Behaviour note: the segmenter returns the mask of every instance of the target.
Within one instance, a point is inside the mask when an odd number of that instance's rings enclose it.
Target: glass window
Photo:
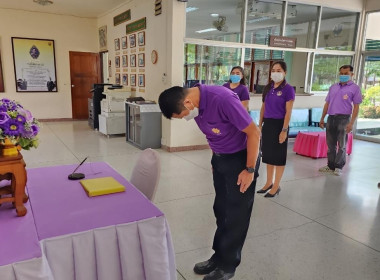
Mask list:
[[[340,50],[352,51],[355,49],[355,45],[357,32],[359,13],[323,7],[318,46],[319,49]]]
[[[185,86],[190,87],[199,82],[205,84],[210,84],[221,85],[229,80],[230,72],[233,66],[240,65],[241,59],[241,49],[235,48],[203,46],[187,44],[185,48],[188,52],[185,57],[188,57],[195,53],[195,59],[185,63]]]
[[[246,28],[246,43],[260,44],[264,45],[268,45],[269,41],[270,35],[280,35],[280,32],[282,20],[282,12],[283,6],[285,2],[281,1],[273,0],[253,0],[248,3],[247,15]]]
[[[339,81],[339,68],[343,65],[347,64],[351,64],[352,60],[352,56],[338,56],[321,54],[319,55],[315,55],[314,66],[312,81],[312,91],[318,91],[327,92],[330,86],[335,83]]]
[[[297,38],[297,47],[308,48],[315,48],[316,28],[318,16],[318,7],[311,5],[297,4],[289,2],[287,10],[287,15],[285,31],[285,36]]]
[[[189,0],[186,9],[186,37],[191,38],[206,39],[219,41],[240,42],[241,17],[242,11],[242,2],[238,0]]]
[[[365,46],[365,50],[368,51],[380,50],[380,33],[378,29],[379,28],[380,20],[380,12],[374,12],[376,13],[372,13],[368,14],[367,26],[366,35]]]

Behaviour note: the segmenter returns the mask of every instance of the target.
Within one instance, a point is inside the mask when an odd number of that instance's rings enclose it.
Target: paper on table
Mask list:
[[[80,182],[89,197],[97,196],[107,194],[115,193],[120,192],[124,192],[126,188],[112,177],[101,177],[103,178],[98,178],[81,180]]]

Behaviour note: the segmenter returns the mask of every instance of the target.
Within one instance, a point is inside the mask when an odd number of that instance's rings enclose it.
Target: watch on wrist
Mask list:
[[[288,130],[288,128],[284,128],[280,131],[285,132],[289,131]]]
[[[255,172],[255,168],[253,167],[246,167],[246,171],[249,173],[251,173],[251,174]]]

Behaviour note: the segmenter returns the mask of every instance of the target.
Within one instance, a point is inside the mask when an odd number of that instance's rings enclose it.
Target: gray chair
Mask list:
[[[146,196],[149,200],[153,201],[159,181],[161,169],[159,154],[158,152],[150,148],[149,148],[142,151],[136,163],[131,175],[130,182]]]

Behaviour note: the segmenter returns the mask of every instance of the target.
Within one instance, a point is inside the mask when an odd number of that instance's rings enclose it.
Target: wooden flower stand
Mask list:
[[[26,166],[22,156],[19,152],[17,155],[11,156],[4,156],[0,155],[0,180],[11,180],[11,185],[0,188],[0,204],[7,202],[12,202],[16,209],[17,216],[26,216],[27,210],[24,205],[28,200],[28,197],[25,193],[25,189],[27,178],[25,167]],[[7,195],[6,197],[2,197],[3,195]]]

